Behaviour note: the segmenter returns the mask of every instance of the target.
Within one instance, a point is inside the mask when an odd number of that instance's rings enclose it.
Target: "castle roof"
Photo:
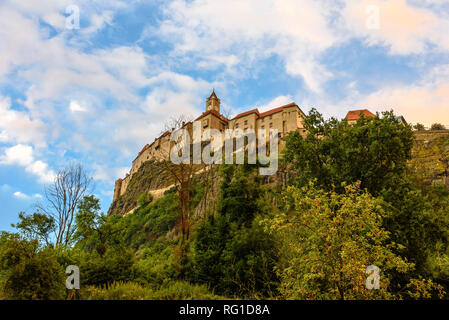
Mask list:
[[[292,103],[279,107],[272,109],[262,113],[260,113],[258,109],[253,109],[249,111],[244,112],[239,114],[231,120],[234,120],[250,114],[254,113],[258,116],[255,118],[261,118],[267,116],[283,111],[284,108],[292,107],[293,106],[297,106],[296,103],[292,102]]]
[[[255,109],[253,109],[239,114],[235,117],[232,120],[242,117],[246,116],[250,114],[255,113],[259,118],[260,114],[257,108]]]
[[[208,99],[208,100],[212,98],[215,98],[219,100],[219,99],[215,93],[214,89],[213,91],[209,98]]]
[[[375,117],[375,115],[367,109],[362,109],[364,110],[353,110],[348,112],[345,118],[345,119],[349,121],[354,120],[358,120],[361,116],[362,115],[369,118],[371,117]]]
[[[219,119],[223,121],[228,122],[228,119],[221,114],[217,111],[213,109],[210,110],[202,113],[202,115],[195,119],[195,121],[199,120],[204,117],[210,114],[212,114],[219,118]]]

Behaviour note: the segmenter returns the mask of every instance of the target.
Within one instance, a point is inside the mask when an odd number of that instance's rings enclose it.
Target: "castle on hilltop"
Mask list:
[[[201,130],[212,129],[219,130],[224,135],[225,129],[240,129],[244,133],[248,130],[252,130],[257,131],[261,129],[267,131],[265,132],[268,141],[270,129],[274,129],[278,131],[279,138],[285,137],[289,132],[296,131],[303,135],[307,134],[303,124],[305,113],[293,102],[289,104],[275,108],[265,112],[260,112],[257,108],[239,114],[230,120],[220,113],[220,106],[221,102],[214,91],[206,101],[206,109],[195,121],[201,121]],[[130,171],[124,179],[118,179],[115,184],[113,202],[126,192],[129,183],[133,175],[137,172],[144,162],[151,160],[159,161],[166,160],[169,154],[171,145],[170,139],[171,131],[165,131],[162,135],[158,137],[150,144],[145,145],[134,160]],[[192,122],[182,124],[190,133],[192,129]],[[285,142],[280,139],[279,145],[279,149],[284,148]]]

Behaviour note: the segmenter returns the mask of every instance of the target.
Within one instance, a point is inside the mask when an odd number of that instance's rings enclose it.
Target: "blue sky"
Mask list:
[[[42,200],[44,187],[60,168],[73,161],[82,163],[95,179],[95,194],[101,199],[102,209],[106,212],[112,200],[114,180],[125,175],[139,150],[158,135],[169,118],[181,114],[196,116],[204,110],[204,102],[214,87],[222,102],[222,106],[230,115],[255,107],[265,110],[295,101],[306,112],[315,107],[327,116],[344,117],[349,109],[362,108],[379,111],[392,109],[411,123],[449,123],[449,0],[408,1],[404,0],[278,0],[194,0],[150,1],[0,0],[0,202],[0,230],[11,230],[10,224],[16,222],[18,211],[32,212],[34,203]],[[79,7],[80,29],[68,29],[65,22],[72,17],[65,9],[72,5]]]

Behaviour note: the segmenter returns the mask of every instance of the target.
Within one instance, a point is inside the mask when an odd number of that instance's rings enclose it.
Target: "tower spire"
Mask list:
[[[207,98],[206,103],[206,111],[213,110],[220,112],[220,100],[217,96],[215,92],[214,87],[213,90],[209,98]]]

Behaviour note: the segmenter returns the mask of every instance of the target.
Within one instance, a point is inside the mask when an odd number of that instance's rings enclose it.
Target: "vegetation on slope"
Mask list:
[[[155,200],[147,195],[147,189],[155,183],[151,174],[151,163],[145,164],[132,180],[129,191],[109,212],[120,212],[130,206],[138,207],[133,214],[123,216],[119,214],[103,215],[95,196],[86,195],[78,205],[74,238],[66,245],[55,247],[47,241],[52,222],[39,215],[20,215],[16,233],[3,233],[0,237],[0,297],[7,299],[63,299],[69,296],[75,299],[192,299],[239,298],[308,299],[407,299],[446,298],[449,285],[449,191],[444,186],[430,183],[407,165],[413,162],[414,133],[411,128],[398,123],[393,113],[386,113],[373,119],[362,118],[353,126],[335,119],[326,120],[313,109],[306,120],[307,137],[292,132],[286,139],[285,164],[289,179],[288,184],[266,185],[254,165],[223,165],[219,167],[219,186],[203,214],[192,216],[191,235],[183,244],[181,238],[179,200],[175,189],[167,191],[162,198]],[[73,297],[66,291],[63,272],[68,265],[80,266],[81,288]],[[207,193],[209,186],[198,180],[188,189],[191,209],[196,208]],[[380,290],[367,290],[365,268],[373,264],[381,269]],[[37,280],[31,288],[28,284],[30,278]]]

